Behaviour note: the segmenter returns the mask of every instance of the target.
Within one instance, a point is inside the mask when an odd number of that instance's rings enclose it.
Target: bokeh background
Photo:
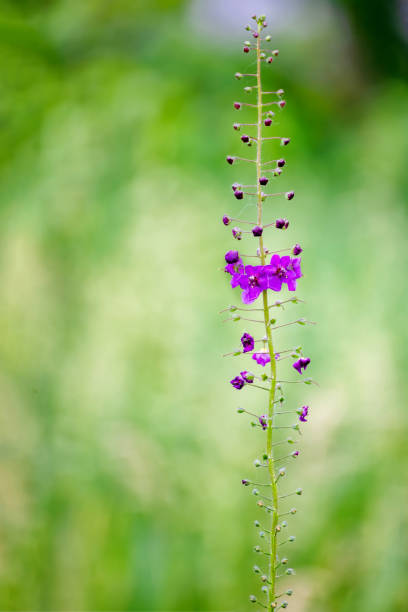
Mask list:
[[[302,243],[304,275],[297,294],[307,302],[278,313],[279,323],[303,316],[318,322],[315,327],[290,327],[277,333],[277,349],[302,344],[320,388],[292,385],[287,400],[312,406],[296,465],[289,465],[283,492],[301,486],[306,490],[288,530],[297,536],[289,558],[298,575],[285,585],[296,589],[290,605],[296,612],[408,611],[408,460],[406,403],[408,350],[407,316],[408,4],[405,0],[100,0],[0,0],[0,420],[0,609],[22,611],[243,611],[249,609],[248,595],[259,588],[253,574],[256,504],[239,479],[254,476],[253,460],[263,451],[263,434],[234,412],[239,403],[262,411],[262,391],[234,391],[227,381],[246,364],[220,355],[236,347],[242,331],[257,331],[256,326],[223,322],[217,311],[236,300],[221,269],[224,251],[234,246],[230,231],[219,221],[224,212],[253,218],[253,206],[233,200],[230,183],[243,179],[246,169],[225,164],[225,154],[247,154],[231,126],[237,118],[231,103],[244,95],[233,74],[253,66],[240,45],[248,36],[243,29],[253,11],[266,13],[279,58],[264,74],[268,87],[285,88],[287,104],[275,132],[292,138],[279,188],[296,190],[294,202],[267,202],[266,219],[289,216],[290,230],[270,234],[279,248]],[[292,376],[288,360],[281,365],[282,377]],[[270,157],[284,152],[270,144]]]

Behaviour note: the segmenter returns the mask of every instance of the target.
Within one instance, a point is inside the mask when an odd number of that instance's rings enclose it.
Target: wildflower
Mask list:
[[[295,369],[300,373],[298,374],[302,374],[302,370],[305,371],[310,362],[310,358],[300,358],[292,364]]]
[[[293,255],[299,255],[303,250],[299,244],[295,244],[292,250]]]
[[[259,422],[262,427],[263,430],[266,430],[268,426],[267,417],[266,415],[263,415],[258,418]]]
[[[309,407],[310,406],[303,406],[302,409],[301,413],[299,417],[299,420],[303,422],[307,422],[306,416],[308,415]]]
[[[242,261],[239,257],[238,260],[229,264],[228,262],[224,269],[226,273],[230,274],[231,275],[237,274],[244,270],[244,266]],[[225,258],[228,256],[229,258],[234,259],[234,255],[229,255],[230,253],[234,254],[239,252],[236,251],[230,251],[226,253]]]
[[[254,350],[254,339],[250,334],[246,333],[245,332],[241,338],[241,342],[243,347],[243,353]]]
[[[258,365],[264,366],[265,368],[266,364],[270,362],[270,357],[269,352],[265,349],[255,353],[252,355],[252,359],[255,360]]]
[[[242,301],[246,304],[253,302],[262,292],[268,288],[268,281],[264,266],[256,266],[246,265],[243,273],[241,272],[234,275],[231,281],[231,286],[234,287],[239,286],[243,290],[242,295]]]
[[[231,222],[231,218],[229,216],[225,215],[224,215],[222,219],[224,225],[226,226],[230,224]]]
[[[244,380],[239,376],[237,376],[230,381],[230,382],[233,387],[238,390],[242,389],[242,388],[245,384]]]

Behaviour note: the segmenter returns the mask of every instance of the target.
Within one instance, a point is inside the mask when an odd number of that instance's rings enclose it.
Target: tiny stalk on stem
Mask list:
[[[223,356],[251,358],[261,370],[260,376],[244,369],[230,381],[234,389],[253,388],[261,401],[258,389],[267,393],[267,407],[253,412],[241,407],[236,411],[256,417],[251,423],[254,430],[263,432],[265,448],[261,458],[254,461],[254,468],[267,468],[260,471],[268,480],[260,482],[242,478],[242,485],[254,484],[262,488],[262,495],[256,487],[251,493],[258,497],[257,508],[266,513],[267,526],[258,533],[265,543],[263,547],[256,545],[254,551],[267,557],[267,570],[261,577],[261,591],[266,600],[250,595],[250,601],[268,610],[286,608],[289,603],[277,601],[285,594],[292,595],[290,588],[283,593],[276,586],[276,580],[295,574],[291,567],[282,572],[282,565],[286,565],[287,559],[278,556],[278,548],[295,540],[295,536],[281,538],[281,533],[288,523],[280,518],[294,515],[298,510],[281,506],[289,496],[302,494],[300,487],[292,493],[281,493],[278,488],[285,479],[287,468],[281,462],[289,463],[299,455],[299,451],[282,452],[282,444],[294,444],[293,438],[282,437],[282,433],[289,429],[301,435],[300,423],[308,422],[309,406],[296,407],[290,404],[284,411],[278,407],[286,400],[283,389],[287,383],[312,383],[312,379],[302,377],[311,360],[303,355],[302,346],[277,352],[274,347],[274,334],[276,330],[298,324],[303,325],[315,323],[302,318],[289,321],[271,318],[271,307],[281,308],[272,313],[280,317],[284,310],[283,304],[304,302],[295,296],[269,302],[270,291],[281,292],[285,287],[290,292],[296,291],[298,279],[302,278],[300,254],[303,248],[297,243],[291,248],[279,250],[264,246],[265,233],[280,229],[289,229],[288,219],[278,219],[264,223],[263,205],[267,198],[284,195],[290,202],[294,196],[293,190],[264,192],[269,188],[269,183],[281,174],[287,161],[275,153],[263,161],[264,146],[289,145],[290,138],[277,135],[263,136],[264,127],[270,129],[275,112],[267,109],[275,104],[278,112],[286,107],[282,89],[262,91],[262,66],[270,66],[279,53],[277,49],[268,52],[265,48],[271,40],[271,36],[261,37],[267,22],[265,16],[253,17],[256,27],[246,26],[256,42],[245,41],[243,52],[255,54],[256,72],[236,72],[235,79],[251,78],[250,86],[244,87],[245,92],[257,96],[252,102],[234,102],[234,108],[239,111],[245,106],[248,112],[256,113],[256,122],[234,123],[234,129],[238,131],[246,125],[252,133],[241,135],[241,141],[248,145],[255,144],[256,159],[227,155],[227,162],[232,166],[237,160],[256,168],[256,182],[248,185],[237,182],[232,185],[233,194],[238,201],[246,195],[254,196],[255,202],[251,198],[252,220],[256,214],[256,225],[249,232],[233,226],[232,235],[237,240],[257,240],[256,253],[244,255],[235,250],[225,252],[225,271],[231,278],[231,288],[241,288],[243,306],[229,306],[220,312],[231,312],[232,316],[223,320],[262,325],[266,334],[257,340],[245,330],[241,338],[242,347]],[[278,364],[282,361],[287,364],[289,359],[293,360],[292,366],[296,380],[277,374]],[[232,221],[253,226],[253,221],[238,218],[239,214],[234,216],[224,215],[222,219],[224,226],[230,225]],[[278,420],[294,413],[298,420],[291,424],[283,423]],[[250,318],[238,314],[257,310],[259,318]],[[256,257],[257,265],[245,264],[244,259]],[[266,209],[270,211],[275,200],[273,198]],[[260,299],[256,307],[245,307]],[[265,172],[272,172],[272,178],[265,177]],[[277,100],[271,100],[270,96],[277,96]],[[268,245],[272,241],[269,232]],[[255,573],[261,573],[256,565]],[[254,523],[259,528],[259,520]]]

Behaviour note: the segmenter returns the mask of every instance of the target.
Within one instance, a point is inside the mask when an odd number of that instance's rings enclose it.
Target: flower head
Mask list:
[[[238,390],[243,389],[241,388],[245,385],[245,381],[239,376],[237,376],[230,381],[230,382],[233,387]]]
[[[308,415],[309,408],[310,407],[305,405],[305,406],[302,407],[300,417],[299,415],[299,420],[303,422],[307,422],[306,416]]]
[[[252,357],[258,364],[264,367],[266,366],[266,364],[270,362],[270,357],[269,352],[265,349],[260,351],[253,354]]]
[[[268,288],[268,282],[265,270],[265,266],[255,266],[247,265],[244,269],[244,273],[241,272],[232,279],[231,284],[233,287],[239,285],[243,291],[242,298],[243,303],[247,304],[252,302],[257,299],[261,292]]]
[[[254,339],[250,334],[246,333],[245,332],[241,338],[241,342],[243,347],[243,353],[248,352],[253,350],[254,348]]]
[[[300,259],[292,259],[289,255],[281,257],[277,254],[274,254],[271,259],[269,266],[266,266],[268,277],[268,287],[275,291],[281,291],[283,282],[285,283],[290,291],[296,290],[296,280],[302,276],[300,268]]]
[[[301,374],[303,373],[302,370],[305,371],[310,362],[310,358],[300,358],[292,364],[295,369]]]

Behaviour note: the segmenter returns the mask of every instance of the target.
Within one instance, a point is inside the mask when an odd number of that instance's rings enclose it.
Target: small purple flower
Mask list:
[[[234,196],[239,200],[243,199],[244,194],[242,190],[238,189],[235,189],[234,192]]]
[[[263,351],[257,352],[252,355],[252,359],[254,360],[260,365],[264,367],[270,362],[270,357],[269,352],[265,351]]]
[[[265,415],[263,415],[258,418],[259,422],[262,427],[263,430],[266,430],[268,426],[267,416]]]
[[[229,216],[225,215],[224,215],[222,219],[224,225],[226,226],[230,224],[231,222],[231,218]]]
[[[286,192],[285,195],[286,199],[291,200],[293,199],[295,194],[294,191],[288,191],[290,192]]]
[[[254,375],[251,373],[247,371],[244,371],[240,372],[240,376],[241,376],[245,383],[253,383],[254,379]]]
[[[300,265],[300,259],[293,259],[288,255],[281,257],[277,254],[274,254],[271,259],[269,266],[265,266],[268,277],[268,287],[275,291],[281,291],[283,283],[287,284],[288,289],[292,291],[296,290],[296,280],[302,276]]]
[[[252,228],[252,230],[253,236],[257,237],[262,236],[263,232],[263,228],[260,226],[258,225]]]
[[[289,222],[288,220],[283,218],[278,218],[275,223],[275,227],[278,229],[287,229],[288,225],[289,227]]]
[[[259,184],[263,186],[267,185],[269,181],[270,180],[266,177],[260,177],[259,180]]]
[[[235,226],[232,230],[232,234],[235,239],[240,240],[242,239],[242,232],[240,228],[236,227]]]
[[[300,358],[292,364],[295,369],[301,374],[303,373],[302,370],[305,371],[310,362],[310,358]]]
[[[239,255],[238,251],[234,250],[229,250],[225,255],[225,260],[228,264],[232,264],[237,263],[239,259]]]
[[[299,417],[299,420],[303,422],[307,422],[306,416],[308,415],[309,407],[307,406],[303,406],[302,409],[302,411]]]
[[[230,382],[233,387],[238,390],[242,389],[244,387],[245,383],[245,381],[239,376],[237,376],[230,381]]]
[[[242,299],[243,303],[248,304],[256,300],[261,293],[268,288],[268,281],[264,266],[256,266],[246,265],[243,274],[241,271],[238,275],[234,275],[231,281],[231,286],[233,287],[240,286],[243,291],[242,294]]]
[[[233,156],[227,156],[226,158],[227,164],[228,162],[231,166],[234,163],[235,159]]]
[[[253,350],[254,348],[254,339],[250,334],[246,333],[245,332],[241,338],[241,342],[243,347],[243,352],[245,353]]]
[[[299,244],[295,244],[292,250],[293,255],[298,256],[303,250]]]

